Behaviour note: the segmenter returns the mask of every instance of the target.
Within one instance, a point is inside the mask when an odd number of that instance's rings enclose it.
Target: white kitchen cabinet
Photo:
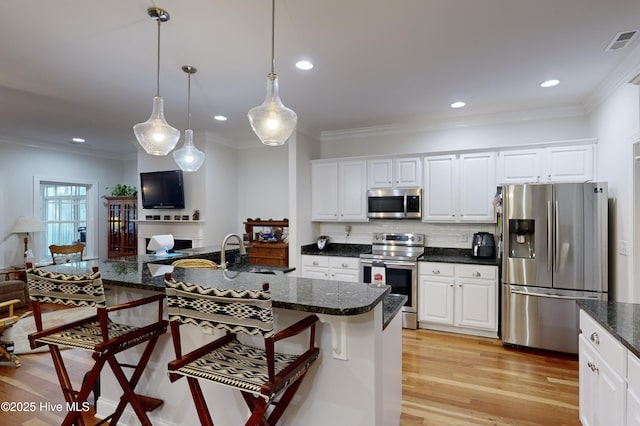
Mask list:
[[[384,188],[405,188],[420,187],[422,176],[421,158],[417,157],[409,157],[407,158],[390,158],[369,160],[367,165],[368,175],[368,185],[369,189]]]
[[[302,255],[302,276],[306,278],[313,278],[339,281],[360,282],[360,271],[359,258],[342,257],[338,256],[310,255]]]
[[[579,419],[584,426],[611,425],[626,425],[627,401],[627,350],[612,336],[593,319],[581,309],[580,314],[579,359]]]
[[[352,161],[312,161],[312,221],[367,221],[366,196],[366,160],[354,160]]]
[[[430,222],[495,222],[495,210],[492,202],[496,191],[495,164],[495,152],[482,152],[424,157],[425,168],[423,188],[423,221]]]
[[[464,264],[454,264],[427,262],[420,262],[419,267],[419,289],[418,320],[421,327],[445,331],[450,331],[497,338],[498,301],[498,281],[497,266]]]
[[[500,152],[498,162],[498,180],[499,184],[521,183],[584,182],[594,179],[594,145],[587,144],[574,146],[560,146],[534,149],[512,150]]]
[[[360,267],[359,258],[339,257],[330,257],[329,262],[329,274],[330,280],[354,282],[360,282]]]

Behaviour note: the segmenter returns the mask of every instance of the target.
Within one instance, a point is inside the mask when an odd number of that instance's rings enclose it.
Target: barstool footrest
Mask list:
[[[163,404],[164,400],[148,396],[136,394],[136,398],[140,404],[143,408],[145,412],[149,412],[154,410]]]

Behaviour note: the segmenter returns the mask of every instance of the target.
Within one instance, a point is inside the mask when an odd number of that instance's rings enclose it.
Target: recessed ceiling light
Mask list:
[[[227,117],[222,115],[215,115],[214,118],[215,120],[220,121],[226,121],[227,119]]]
[[[310,61],[306,60],[301,60],[296,63],[296,67],[301,70],[308,71],[306,70],[310,70],[315,66]]]
[[[466,103],[462,101],[458,101],[454,102],[450,105],[452,109],[453,108],[461,108],[467,105],[466,104]]]
[[[87,141],[83,138],[82,138],[75,137],[71,139],[71,143],[80,144],[85,142]]]
[[[541,83],[540,86],[544,88],[552,87],[557,85],[561,82],[559,80],[555,79],[549,79],[551,80],[547,80]]]

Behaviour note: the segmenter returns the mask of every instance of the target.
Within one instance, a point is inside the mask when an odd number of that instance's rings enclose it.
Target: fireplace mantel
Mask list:
[[[196,221],[164,220],[137,220],[138,228],[138,253],[146,253],[146,239],[155,235],[172,234],[176,240],[190,240],[193,248],[202,247],[204,242],[204,232],[205,222],[200,220]]]

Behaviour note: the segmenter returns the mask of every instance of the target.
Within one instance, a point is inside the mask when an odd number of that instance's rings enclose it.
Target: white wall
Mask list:
[[[610,214],[609,257],[611,300],[638,302],[639,292],[634,288],[632,263],[633,255],[632,245],[633,225],[633,143],[637,142],[640,129],[639,87],[629,84],[624,84],[619,88],[592,112],[590,119],[594,135],[598,138],[597,153],[597,179],[609,183]],[[631,252],[627,255],[619,254],[618,245],[621,241],[626,243]]]
[[[238,155],[238,208],[240,223],[248,218],[255,218],[280,220],[288,217],[289,204],[288,161],[288,145],[277,147],[269,147],[256,142],[255,147],[239,150]]]
[[[243,233],[242,220],[239,219],[238,210],[239,189],[238,178],[240,172],[238,168],[238,150],[220,143],[211,133],[194,135],[194,142],[200,150],[205,153],[205,161],[199,170],[195,172],[184,172],[185,209],[173,210],[148,210],[139,208],[139,219],[144,219],[146,215],[152,214],[187,215],[191,218],[195,210],[200,211],[200,220],[204,222],[204,237],[201,246],[218,246],[227,233]],[[164,157],[158,156],[151,156],[140,150],[138,154],[138,168],[139,172],[179,169],[171,154]],[[175,224],[176,228],[181,225]]]
[[[121,160],[83,155],[70,150],[66,151],[48,149],[17,144],[10,140],[0,140],[0,212],[0,268],[4,268],[14,265],[19,265],[23,262],[22,253],[23,245],[21,237],[7,234],[17,218],[23,215],[39,215],[34,209],[34,199],[33,188],[34,176],[54,178],[61,180],[70,179],[94,180],[98,182],[98,196],[110,195],[112,187],[119,183],[124,183],[124,166]],[[103,199],[99,197],[98,214],[98,239],[99,257],[106,257],[107,247],[107,236],[106,232],[107,212]],[[47,248],[30,245],[37,257],[40,258],[48,256]]]
[[[302,132],[298,132],[289,143],[289,181],[291,197],[289,204],[290,218],[289,245],[289,265],[300,269],[300,246],[307,244],[315,240],[319,225],[311,223],[311,172],[310,161],[318,157],[320,150],[320,141]]]

